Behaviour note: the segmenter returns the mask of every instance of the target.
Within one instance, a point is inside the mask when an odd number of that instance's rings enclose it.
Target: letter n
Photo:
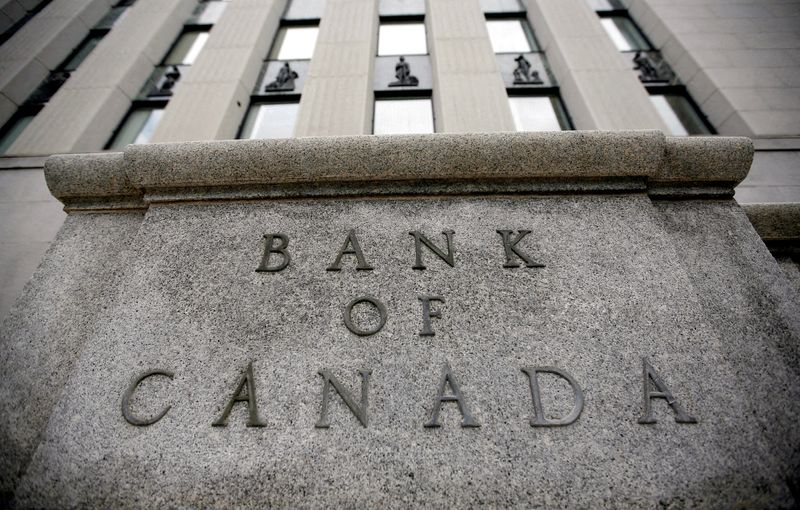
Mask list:
[[[315,426],[317,428],[329,428],[330,424],[328,418],[328,408],[330,391],[331,387],[335,390],[362,425],[363,427],[367,427],[368,423],[368,392],[369,378],[371,374],[371,370],[359,369],[359,373],[362,379],[361,390],[361,405],[357,405],[352,395],[344,388],[339,380],[329,370],[323,369],[318,372],[324,380],[322,399],[322,408],[320,417]]]

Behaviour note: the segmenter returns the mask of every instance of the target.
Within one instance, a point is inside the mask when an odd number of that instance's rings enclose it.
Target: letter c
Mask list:
[[[159,375],[167,376],[171,381],[175,375],[171,372],[166,370],[155,369],[153,370],[145,371],[135,378],[125,392],[122,399],[121,408],[123,416],[128,423],[137,426],[148,426],[157,422],[163,418],[171,408],[170,404],[159,414],[155,417],[150,419],[141,419],[135,416],[131,413],[129,408],[130,400],[134,392],[142,381],[150,376]]]

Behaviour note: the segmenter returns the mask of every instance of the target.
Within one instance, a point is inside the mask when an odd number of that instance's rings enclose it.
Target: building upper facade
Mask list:
[[[6,156],[39,156],[60,153],[114,150],[131,143],[250,138],[437,132],[480,132],[576,129],[658,129],[673,135],[713,134],[749,136],[765,140],[756,146],[767,151],[790,151],[756,158],[755,173],[768,174],[796,190],[800,128],[800,5],[790,0],[323,0],[77,0],[40,1],[6,0],[0,7],[4,14],[24,4],[25,15],[6,14],[4,42],[0,48],[0,148]]]

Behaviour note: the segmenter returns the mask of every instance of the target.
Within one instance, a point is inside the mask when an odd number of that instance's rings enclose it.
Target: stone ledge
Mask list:
[[[215,200],[274,198],[280,196],[319,196],[319,189],[324,186],[326,195],[383,195],[376,188],[387,186],[389,193],[426,195],[434,184],[450,193],[511,192],[614,192],[632,192],[631,181],[643,181],[648,192],[668,188],[671,194],[691,196],[731,196],[735,185],[745,178],[753,158],[753,144],[748,138],[712,137],[668,138],[658,131],[570,131],[564,132],[315,137],[289,139],[188,142],[128,146],[123,153],[62,155],[50,157],[44,171],[52,193],[71,209],[131,208],[131,202],[145,207],[151,201]]]
[[[772,204],[749,204],[743,206],[748,218],[761,238],[765,241],[800,241],[800,203],[776,203]]]

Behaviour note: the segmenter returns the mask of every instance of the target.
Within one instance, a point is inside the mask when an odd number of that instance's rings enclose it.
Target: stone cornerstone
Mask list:
[[[800,299],[731,195],[752,162],[752,143],[742,138],[669,138],[655,131],[332,137],[129,146],[123,153],[55,155],[46,163],[47,184],[69,213],[63,228],[3,326],[0,365],[0,480],[4,505],[20,507],[318,507],[329,506],[712,507],[791,507],[800,498],[800,385]]]

